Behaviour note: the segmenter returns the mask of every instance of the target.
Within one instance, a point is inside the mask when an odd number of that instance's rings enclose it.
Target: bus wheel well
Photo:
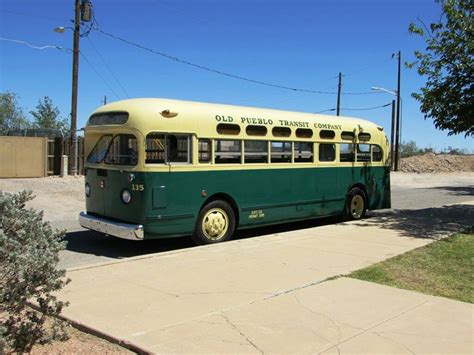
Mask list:
[[[237,204],[233,198],[229,195],[224,193],[217,193],[207,198],[205,202],[202,205],[200,210],[209,203],[216,200],[221,200],[226,202],[231,206],[234,211],[236,220],[236,225],[235,223],[236,228],[238,227],[239,219],[239,210]]]
[[[353,185],[348,189],[347,194],[349,194],[349,193],[352,189],[357,187],[358,188],[362,190],[365,196],[366,201],[365,201],[368,206],[368,203],[369,197],[366,188],[363,184],[359,183],[357,183]]]

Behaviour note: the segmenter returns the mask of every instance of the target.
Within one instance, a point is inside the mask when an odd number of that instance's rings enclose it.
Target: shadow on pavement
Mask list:
[[[388,229],[398,230],[402,236],[420,238],[439,239],[448,235],[474,227],[474,205],[464,204],[455,205],[421,209],[417,210],[400,210],[382,211],[374,213],[374,217],[369,219],[354,223],[359,226],[377,226],[381,228]]]
[[[464,204],[414,210],[395,210],[371,212],[371,216],[358,222],[352,222],[359,226],[376,226],[381,228],[397,230],[404,236],[409,237],[438,239],[447,235],[464,230],[474,225],[474,205]],[[196,246],[190,237],[186,237],[138,241],[130,241],[104,235],[96,232],[85,230],[67,233],[65,239],[68,243],[66,249],[77,253],[116,258],[123,258],[190,248]],[[341,222],[341,218],[330,217],[249,229],[236,232],[234,239],[243,239],[322,226]]]
[[[474,196],[474,186],[461,186],[457,187],[449,186],[442,186],[438,187],[433,187],[429,189],[432,189],[449,191],[451,195],[460,196]]]
[[[190,248],[196,246],[190,237],[185,237],[161,239],[138,241],[131,241],[103,235],[103,234],[87,230],[80,230],[82,231],[68,232],[65,237],[67,244],[66,250],[77,253],[108,257],[111,258],[124,258],[143,255],[177,250]],[[336,223],[341,219],[332,217],[276,225],[249,229],[236,232],[234,239],[243,239],[261,236],[271,234],[281,233],[293,230],[306,229]]]

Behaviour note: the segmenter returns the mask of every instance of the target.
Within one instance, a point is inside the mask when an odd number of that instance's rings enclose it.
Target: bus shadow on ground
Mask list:
[[[375,226],[385,229],[397,230],[402,237],[408,237],[438,239],[451,234],[474,227],[474,205],[461,204],[441,207],[412,210],[371,211],[369,217],[363,220],[351,223],[362,227],[367,226]],[[78,253],[115,258],[124,258],[171,251],[177,251],[195,247],[194,243],[190,237],[186,237],[137,241],[130,241],[104,235],[96,232],[83,230],[66,234],[67,250]],[[317,227],[337,223],[343,220],[339,217],[330,217],[248,229],[236,232],[234,239],[244,239]]]
[[[85,230],[66,233],[65,240],[67,243],[66,250],[77,253],[108,257],[111,258],[125,258],[150,254],[188,249],[196,246],[190,237],[169,238],[161,239],[138,241],[132,241],[104,235],[93,231]],[[332,217],[330,218],[322,218],[304,221],[254,228],[241,231],[237,231],[233,239],[243,239],[304,229],[337,223],[342,219]]]
[[[400,210],[380,211],[374,212],[372,218],[354,223],[359,226],[377,226],[384,229],[390,229],[399,231],[402,237],[427,238],[437,240],[446,236],[462,231],[468,230],[474,228],[474,205],[464,204],[453,205],[413,210]]]

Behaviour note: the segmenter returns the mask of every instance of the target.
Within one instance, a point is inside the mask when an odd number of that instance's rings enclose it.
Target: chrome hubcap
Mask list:
[[[223,237],[226,233],[228,229],[228,217],[225,211],[219,208],[213,208],[206,213],[203,219],[202,224],[202,231],[205,236],[210,240],[217,240]]]
[[[350,211],[353,218],[357,219],[361,217],[363,213],[364,209],[364,202],[363,197],[359,195],[354,195],[351,201],[350,207]]]

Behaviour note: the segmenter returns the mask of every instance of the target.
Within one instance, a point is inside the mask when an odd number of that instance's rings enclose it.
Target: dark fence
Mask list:
[[[52,139],[48,139],[47,167],[47,175],[60,175],[61,173],[62,156],[65,155],[71,160],[71,148],[74,149],[74,147],[71,147],[70,138],[57,137]],[[82,136],[77,137],[77,173],[82,175],[84,172],[84,140]]]

